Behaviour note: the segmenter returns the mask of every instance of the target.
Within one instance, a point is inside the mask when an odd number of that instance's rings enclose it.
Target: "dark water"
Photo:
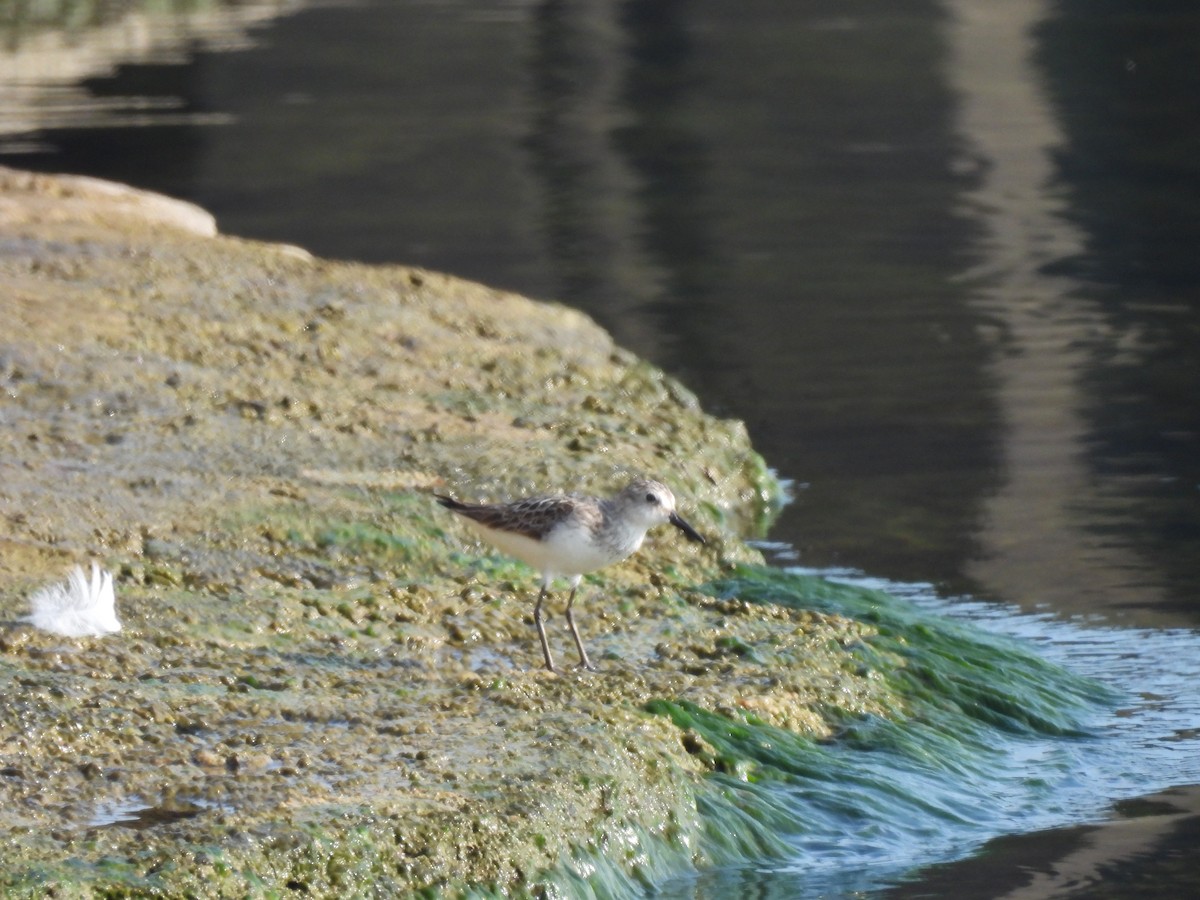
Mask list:
[[[297,243],[321,255],[424,265],[586,309],[630,348],[683,378],[711,409],[746,420],[757,446],[797,493],[771,537],[787,546],[782,561],[818,569],[845,567],[897,582],[929,582],[932,594],[973,597],[1125,628],[1131,656],[1170,670],[1169,661],[1138,655],[1146,634],[1182,635],[1172,651],[1196,656],[1200,608],[1200,72],[1200,10],[1193,2],[844,0],[820,2],[431,3],[381,1],[311,5],[233,4],[233,25],[171,20],[149,47],[110,49],[67,90],[28,91],[39,75],[22,67],[19,91],[0,73],[0,163],[99,175],[193,200],[214,212],[226,232]],[[1045,849],[1011,841],[971,861],[981,872],[1022,874]],[[925,897],[938,894],[950,874],[931,874]],[[17,106],[37,128],[12,128]],[[765,895],[788,896],[787,885],[770,882]],[[1163,837],[1143,857],[1174,846]]]

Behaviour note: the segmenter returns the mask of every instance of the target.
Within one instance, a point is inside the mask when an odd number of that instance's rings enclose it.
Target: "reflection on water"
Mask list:
[[[1200,18],[1196,4],[1026,0],[989,4],[964,0],[768,2],[439,3],[366,0],[352,4],[231,3],[212,11],[211,41],[190,22],[148,44],[114,42],[112,22],[61,38],[7,33],[0,69],[0,163],[109,177],[193,200],[215,212],[224,231],[300,244],[322,255],[423,264],[582,307],[626,345],[686,378],[710,407],[744,419],[770,463],[802,487],[774,533],[812,567],[838,565],[1049,612],[1098,614],[1119,625],[1200,625],[1200,255],[1200,70],[1194,63]],[[1155,670],[1153,653],[1197,652],[1179,632],[1107,631],[1132,647],[1122,678],[1136,684]],[[1199,779],[1182,758],[1141,748],[1180,780]],[[14,64],[51,49],[53,65]]]
[[[184,109],[182,98],[155,88],[107,96],[88,89],[86,79],[109,77],[117,66],[135,64],[167,77],[168,68],[186,65],[197,50],[230,51],[249,48],[248,29],[299,6],[300,0],[189,0],[173,3],[122,0],[9,4],[0,7],[0,154],[56,152],[56,145],[43,143],[40,132],[60,127],[122,128],[149,125],[212,125],[229,123],[228,116]]]
[[[970,303],[997,326],[999,351],[989,356],[1003,419],[1003,484],[987,499],[979,531],[981,552],[967,570],[990,594],[1018,603],[1040,603],[1069,612],[1102,611],[1111,603],[1150,609],[1163,599],[1160,588],[1147,579],[1146,567],[1129,545],[1114,543],[1104,527],[1110,511],[1088,505],[1096,480],[1086,457],[1088,433],[1082,394],[1096,343],[1111,335],[1113,325],[1075,279],[1057,272],[1058,265],[1083,253],[1084,234],[1065,218],[1066,202],[1046,188],[1054,179],[1053,151],[1064,142],[1033,65],[1033,25],[1045,18],[1047,3],[1037,0],[985,7],[965,0],[953,4],[954,20],[948,32],[954,55],[948,71],[959,97],[958,118],[969,152],[982,168],[978,184],[964,197],[983,228],[975,244],[981,260],[962,275],[971,288]]]
[[[1173,789],[1146,799],[1118,805],[1117,820],[1109,826],[1084,825],[998,839],[989,845],[985,854],[973,859],[924,870],[919,882],[905,884],[881,894],[889,900],[929,900],[1003,896],[1009,900],[1042,900],[1067,896],[1141,899],[1152,891],[1160,896],[1183,897],[1195,895],[1194,850],[1200,843],[1200,790],[1193,788]]]
[[[1162,591],[1157,609],[1195,624],[1200,585],[1200,429],[1195,388],[1200,382],[1197,349],[1200,345],[1200,257],[1194,252],[1200,232],[1200,73],[1193,62],[1200,35],[1200,11],[1192,3],[1170,2],[1155,6],[1152,15],[1128,16],[1131,7],[1118,3],[1089,4],[1064,0],[1037,25],[1036,61],[1065,140],[1055,151],[1056,187],[1066,201],[1063,215],[1082,235],[1082,250],[1058,265],[1102,313],[1106,328],[1092,336],[1081,405],[1089,429],[1084,450],[1093,481],[1082,506],[1100,522],[1085,525],[1111,543],[1132,547],[1141,563],[1121,584],[1139,580]]]
[[[101,109],[139,110],[98,129],[27,102],[37,77],[3,87],[4,162],[96,174],[187,197],[215,211],[225,230],[298,243],[324,255],[421,263],[586,308],[628,346],[684,376],[715,409],[743,418],[774,467],[805,486],[777,529],[813,565],[842,564],[1020,603],[1098,610],[1136,622],[1197,621],[1200,569],[1200,453],[1194,389],[1198,363],[1196,163],[1196,75],[1186,51],[1200,12],[1129,13],[1128,3],[1077,10],[1071,3],[884,3],[880,0],[808,5],[628,2],[621,4],[231,4],[229,29],[246,52],[217,52],[184,28],[169,67],[139,50],[83,53],[103,65],[58,69],[90,76],[72,91]],[[251,23],[285,10],[269,29]]]
[[[1192,629],[1134,629],[1065,623],[1052,614],[1017,613],[1006,605],[939,596],[930,584],[895,584],[850,571],[825,572],[834,580],[885,591],[930,612],[966,621],[990,633],[1008,635],[1035,646],[1042,656],[1078,674],[1088,676],[1124,693],[1127,701],[1099,726],[1104,742],[1081,750],[1071,762],[1079,768],[1074,783],[1057,788],[1037,812],[1039,832],[1027,838],[1005,838],[993,841],[977,859],[920,873],[922,879],[885,893],[889,897],[1010,896],[1029,900],[1062,895],[1068,891],[1133,882],[1136,897],[1153,885],[1167,894],[1186,895],[1194,883],[1194,861],[1189,840],[1200,824],[1200,793],[1194,787],[1171,791],[1147,801],[1134,799],[1183,782],[1200,783],[1200,733],[1195,725],[1200,721],[1200,636]],[[1120,821],[1105,828],[1096,827],[1098,816],[1112,800]],[[1067,811],[1072,802],[1093,803],[1090,810]],[[1174,859],[1180,846],[1190,848],[1182,859]],[[1034,773],[1047,762],[1030,760]],[[1082,819],[1088,826],[1073,825]]]

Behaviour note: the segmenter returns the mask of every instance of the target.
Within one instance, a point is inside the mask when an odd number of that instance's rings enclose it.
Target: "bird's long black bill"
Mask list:
[[[686,536],[690,540],[694,542],[706,543],[705,538],[701,535],[688,523],[675,513],[671,513],[669,523],[681,530]]]

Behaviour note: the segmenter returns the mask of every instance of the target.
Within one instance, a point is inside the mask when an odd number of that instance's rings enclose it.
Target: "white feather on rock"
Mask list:
[[[111,574],[92,562],[90,581],[82,567],[76,566],[69,576],[66,584],[59,583],[40,589],[31,596],[32,613],[24,619],[38,629],[68,637],[99,636],[120,631],[122,627],[115,613],[115,594]]]

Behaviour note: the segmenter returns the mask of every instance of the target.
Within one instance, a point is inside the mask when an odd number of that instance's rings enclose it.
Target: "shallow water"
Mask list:
[[[1005,765],[1025,772],[1024,777],[1042,782],[1047,769],[1065,774],[1063,783],[1043,782],[1044,793],[1031,792],[1023,809],[1018,801],[1000,821],[1000,833],[1047,831],[1083,822],[1095,823],[1108,817],[1114,806],[1126,820],[1137,814],[1132,800],[1182,784],[1200,783],[1200,689],[1200,635],[1191,629],[1118,629],[1099,622],[1065,621],[1053,614],[1020,613],[1005,605],[939,596],[930,584],[898,584],[841,570],[819,573],[841,582],[882,590],[937,615],[962,620],[996,634],[1009,635],[1035,648],[1040,655],[1079,675],[1095,679],[1121,693],[1121,702],[1092,723],[1099,740],[1075,747],[1061,746],[1026,755],[1006,754]],[[1178,890],[1180,885],[1160,874],[1162,891]],[[1012,859],[992,873],[1011,873]],[[1182,803],[1180,811],[1196,813],[1194,804]],[[1138,852],[1154,853],[1153,839]],[[1103,884],[1102,872],[1085,873]],[[1113,860],[1114,870],[1131,860]],[[1082,879],[1077,888],[1096,888]],[[1054,871],[1048,862],[1043,871]]]
[[[1052,828],[1101,815],[1113,800],[1200,781],[1192,735],[1200,601],[1200,255],[1198,12],[1188,3],[1005,2],[663,3],[604,5],[365,2],[215,4],[143,27],[71,24],[72,38],[59,48],[6,21],[9,56],[0,69],[0,163],[99,175],[189,198],[212,210],[226,232],[298,243],[322,255],[426,265],[585,308],[627,346],[684,378],[709,407],[746,420],[758,448],[797,489],[772,536],[809,568],[853,567],[914,602],[1034,641],[1045,655],[1131,692],[1126,712],[1107,725],[1112,753],[1055,816],[996,810],[1002,828],[964,829],[964,845],[906,865],[965,853],[992,833]],[[766,876],[764,894],[785,897],[819,890],[787,870]]]
[[[900,584],[845,570],[796,570],[800,576],[817,576],[891,597],[881,606],[870,593],[862,602],[831,593],[830,608],[878,622],[883,637],[902,636],[899,646],[914,646],[913,666],[944,652],[951,668],[938,671],[944,682],[930,691],[928,708],[919,699],[904,728],[891,735],[887,723],[848,723],[839,737],[825,746],[793,749],[794,776],[770,785],[757,801],[764,809],[783,807],[784,838],[793,850],[793,861],[724,868],[661,885],[662,896],[713,897],[753,894],[774,897],[839,896],[897,888],[921,896],[913,871],[947,864],[1004,835],[1053,830],[1104,820],[1110,808],[1185,781],[1200,781],[1200,691],[1200,636],[1191,630],[1121,629],[1096,623],[1067,622],[1048,614],[1022,613],[1004,605],[941,596],[928,584]],[[998,700],[1011,699],[1022,719],[1010,721],[987,714],[991,701],[981,694],[978,710],[957,693],[961,676],[991,684]],[[1038,722],[1039,694],[1069,722],[1067,733]],[[819,610],[823,601],[804,582],[779,587]],[[1023,655],[1031,650],[1063,669],[1029,667]],[[991,874],[1012,878],[1021,861],[1008,859]],[[754,794],[754,790],[730,779],[730,792]]]

